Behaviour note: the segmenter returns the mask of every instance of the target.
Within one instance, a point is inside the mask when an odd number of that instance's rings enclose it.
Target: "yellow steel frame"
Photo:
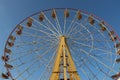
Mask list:
[[[59,46],[57,52],[57,54],[53,68],[52,73],[49,80],[60,80],[60,65],[62,60],[63,62],[63,79],[66,80],[69,78],[69,80],[80,80],[80,78],[78,74],[75,66],[71,55],[70,52],[70,51],[66,42],[66,40],[65,36],[61,36],[60,39]],[[69,77],[66,75],[69,74]]]

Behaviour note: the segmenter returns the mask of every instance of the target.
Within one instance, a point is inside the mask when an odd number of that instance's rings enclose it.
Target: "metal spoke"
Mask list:
[[[104,47],[103,49],[95,47],[96,46],[92,46],[85,44],[75,41],[74,42],[76,43],[89,48],[102,51],[106,53],[106,54],[110,53],[108,54],[114,54],[114,53],[104,50]]]
[[[22,55],[14,59],[12,59],[8,62],[12,62],[15,61],[20,58],[21,58],[30,54],[32,54],[32,52],[39,51],[43,49],[44,49],[44,47],[40,47],[38,48],[37,48],[33,50],[25,51],[28,53],[25,53]],[[50,51],[51,47],[49,47],[47,51],[48,53]],[[53,45],[52,49],[54,47]]]
[[[94,72],[89,68],[90,67],[86,65],[88,64],[84,64],[85,66],[93,76],[92,80],[93,79],[98,80],[98,77],[97,79],[96,74],[94,74]]]
[[[74,26],[76,22],[75,21],[77,20],[76,15],[77,17],[77,12],[76,14],[71,22],[71,23],[68,27],[67,31],[66,32],[68,35],[72,32],[74,32],[72,31],[76,29],[76,26]]]
[[[43,27],[48,30],[52,32],[52,33],[56,35],[57,33],[54,32],[56,31],[53,31],[50,27],[43,24],[35,19],[31,17],[34,21],[40,25],[42,26],[40,27]]]
[[[56,53],[56,49],[53,53],[53,54],[50,60],[49,61],[49,62],[46,66],[46,67],[44,71],[42,76],[41,74],[40,79],[41,80],[43,75],[47,75],[46,74],[46,70],[52,62],[54,60]],[[49,73],[50,73],[50,72],[49,71]]]
[[[42,13],[44,14],[45,18],[51,26],[52,27],[56,30],[59,35],[61,34],[59,32],[56,28],[47,17],[43,12]]]
[[[57,24],[58,29],[61,35],[62,33],[61,26],[60,25],[57,13],[55,12],[56,17],[55,20]],[[55,10],[55,9],[54,8],[54,10]]]
[[[89,53],[84,50],[80,49],[82,52],[83,52],[87,55],[94,59],[96,61],[103,65],[105,67],[114,72],[117,72],[110,67],[96,58]]]
[[[91,79],[90,78],[89,76],[83,68],[80,68],[83,73],[89,80],[93,80]]]

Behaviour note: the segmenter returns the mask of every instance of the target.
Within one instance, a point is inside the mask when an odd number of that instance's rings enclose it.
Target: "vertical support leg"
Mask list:
[[[66,56],[65,47],[63,45],[63,61],[64,63],[63,68],[64,76],[64,80],[67,80],[67,69],[66,60]]]

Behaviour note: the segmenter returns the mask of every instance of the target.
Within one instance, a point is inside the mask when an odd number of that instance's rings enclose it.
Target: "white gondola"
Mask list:
[[[5,65],[6,68],[12,69],[13,67],[13,66],[7,63]]]
[[[82,19],[82,15],[80,11],[78,11],[77,16],[78,20]]]
[[[9,60],[9,56],[8,55],[6,56],[2,56],[2,60],[4,61],[8,61]]]
[[[23,27],[20,25],[18,25],[18,30],[23,30]]]
[[[44,19],[44,14],[42,13],[40,13],[39,18],[40,21],[43,21]]]
[[[32,18],[28,18],[28,22],[25,24],[29,27],[33,26],[32,25],[33,19]]]
[[[22,34],[22,30],[17,30],[16,33],[17,35],[21,35]]]
[[[52,12],[52,16],[51,14],[52,18],[56,18],[56,13],[54,9]]]
[[[16,39],[16,37],[12,35],[9,37],[10,40],[15,41]]]
[[[102,31],[105,31],[106,29],[106,27],[103,21],[99,23],[99,27],[100,26]]]
[[[111,41],[116,41],[117,39],[116,35],[115,37],[111,35],[110,38]]]
[[[92,26],[95,22],[95,21],[92,16],[92,15],[88,17],[89,22]]]
[[[9,79],[9,76],[7,74],[3,73],[1,75],[3,79]]]
[[[120,62],[120,58],[116,59],[116,62],[119,63]]]
[[[120,49],[118,49],[117,52],[118,55],[120,55]]]
[[[18,25],[18,29],[16,30],[16,34],[19,35],[23,34],[22,33],[23,27],[20,25]]]
[[[116,74],[111,76],[112,79],[117,80],[118,80],[118,79],[120,76],[120,72],[119,72]]]
[[[14,42],[7,42],[8,46],[10,47],[14,46]]]
[[[120,43],[118,43],[114,46],[117,48],[119,48],[120,47]]]
[[[109,36],[114,35],[115,32],[114,31],[110,31],[108,34]]]
[[[6,48],[5,47],[5,52],[10,54],[12,51],[10,49]]]
[[[69,16],[69,11],[66,9],[64,12],[64,15],[67,19]]]

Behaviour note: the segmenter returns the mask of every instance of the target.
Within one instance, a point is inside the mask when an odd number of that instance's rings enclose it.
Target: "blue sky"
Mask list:
[[[6,40],[10,33],[17,24],[22,20],[32,14],[36,12],[50,8],[74,8],[87,11],[87,12],[92,13],[96,15],[104,20],[111,25],[118,35],[120,36],[120,0],[0,0],[0,55],[2,55]],[[0,74],[3,70],[4,72],[2,65],[0,68]],[[2,64],[1,60],[0,63],[1,64]],[[0,80],[2,80],[1,78]]]

